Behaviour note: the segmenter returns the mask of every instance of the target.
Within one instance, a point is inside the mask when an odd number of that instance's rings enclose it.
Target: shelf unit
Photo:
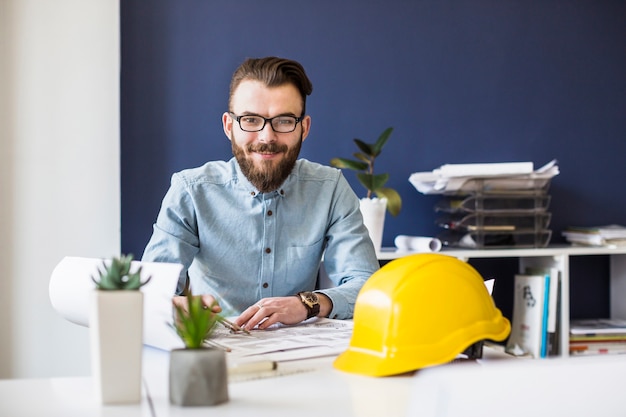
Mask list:
[[[561,356],[569,356],[569,348],[570,302],[570,258],[578,256],[599,255],[610,255],[610,304],[611,318],[626,319],[626,247],[582,247],[566,245],[554,245],[544,248],[481,249],[444,249],[438,253],[455,257],[464,261],[481,258],[518,258],[520,273],[528,266],[541,267],[557,267],[560,271],[561,286],[560,295],[561,300],[560,335]],[[394,248],[383,248],[377,253],[379,261],[390,261],[405,256],[420,253],[418,252],[401,251]]]

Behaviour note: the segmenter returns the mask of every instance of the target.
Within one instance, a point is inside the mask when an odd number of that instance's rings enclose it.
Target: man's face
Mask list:
[[[235,114],[223,113],[223,126],[226,136],[231,140],[233,153],[246,177],[260,192],[268,192],[277,189],[284,181],[291,172],[299,155],[300,148],[303,140],[307,137],[310,127],[310,117],[306,115],[293,132],[287,133],[275,132],[269,122],[259,132],[247,132],[242,130],[234,116],[253,115],[271,118],[279,115],[300,117],[302,112],[302,100],[297,88],[290,84],[269,88],[259,81],[245,80],[236,88],[231,101],[231,111]]]

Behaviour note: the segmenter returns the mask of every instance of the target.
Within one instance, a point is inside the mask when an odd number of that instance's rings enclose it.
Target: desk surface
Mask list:
[[[502,415],[526,417],[530,415],[607,416],[624,416],[626,412],[623,403],[623,377],[626,373],[626,355],[589,358],[563,358],[543,360],[518,360],[505,358],[502,354],[485,349],[485,357],[479,364],[447,365],[421,370],[416,374],[382,378],[374,378],[340,372],[332,367],[333,358],[317,359],[308,364],[316,366],[314,371],[229,384],[229,402],[213,407],[182,407],[170,405],[168,394],[169,353],[146,347],[144,358],[144,376],[146,383],[141,404],[125,406],[101,406],[96,402],[91,378],[68,378],[0,380],[0,416],[23,417],[37,416],[56,417],[161,417],[180,416],[327,417],[333,416],[386,417],[404,416],[437,417]],[[290,365],[301,367],[303,362]]]
[[[85,377],[38,379],[0,380],[0,416],[24,416],[69,417],[112,416],[119,417],[134,416],[157,417],[178,416],[247,416],[262,417],[299,416],[387,416],[404,415],[407,406],[411,375],[380,379],[348,374],[332,368],[333,357],[304,361],[281,363],[278,367],[286,370],[307,368],[315,370],[276,377],[229,383],[229,402],[213,407],[180,407],[169,404],[168,388],[169,353],[148,347],[144,351],[144,376],[145,382],[141,405],[101,406],[96,402],[91,378]],[[148,396],[152,399],[153,414]]]

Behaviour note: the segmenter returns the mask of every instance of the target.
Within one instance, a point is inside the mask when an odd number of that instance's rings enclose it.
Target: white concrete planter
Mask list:
[[[143,292],[136,290],[120,290],[116,291],[94,290],[92,294],[92,299],[89,323],[90,329],[91,356],[92,370],[97,397],[102,404],[125,404],[140,403],[141,399],[143,334]]]
[[[364,223],[368,230],[372,241],[377,252],[381,250],[384,226],[387,204],[387,199],[385,198],[380,199],[376,198],[362,198],[360,201],[360,209],[364,219]]]
[[[221,349],[211,348],[203,348],[201,349],[175,349],[171,351],[169,373],[169,395],[171,404],[183,406],[212,406],[229,401],[228,388],[228,377],[225,352]]]

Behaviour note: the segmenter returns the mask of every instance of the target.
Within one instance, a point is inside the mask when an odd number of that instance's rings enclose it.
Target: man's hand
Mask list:
[[[211,311],[214,313],[221,313],[222,309],[217,302],[215,298],[211,295],[205,294],[206,295],[201,295],[204,306],[208,308],[211,307]],[[182,308],[183,311],[188,312],[188,296],[174,296],[172,302],[173,300],[173,305]]]
[[[249,330],[256,328],[263,330],[276,323],[280,323],[288,325],[299,323],[307,318],[307,310],[298,296],[288,296],[286,297],[275,297],[262,299],[242,312],[240,316],[234,320],[236,324]],[[328,297],[321,293],[317,293],[320,300],[320,312],[319,316],[325,317],[329,314],[332,308],[332,302]]]

